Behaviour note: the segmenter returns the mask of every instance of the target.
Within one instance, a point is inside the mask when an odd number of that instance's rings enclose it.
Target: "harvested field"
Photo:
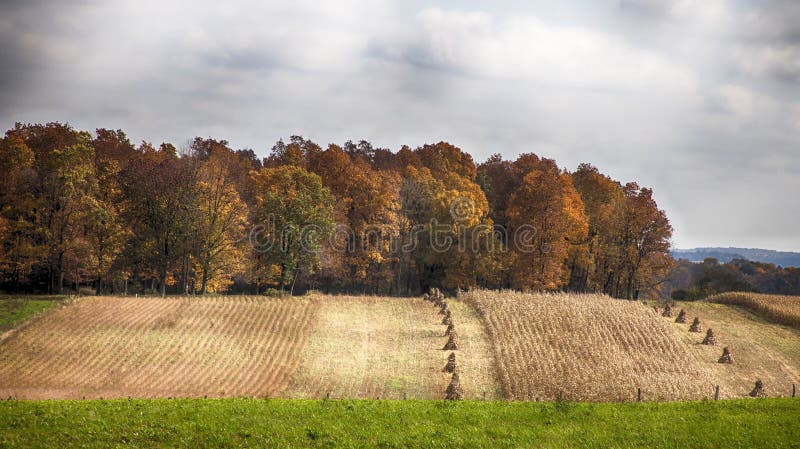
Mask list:
[[[800,296],[770,295],[766,294],[735,292],[730,292],[712,296],[707,299],[708,302],[741,306],[771,321],[778,323],[800,328]]]
[[[769,396],[791,396],[791,383],[800,384],[800,330],[785,326],[776,325],[746,310],[728,305],[702,302],[687,302],[679,304],[692,316],[699,316],[706,327],[713,328],[717,342],[716,346],[702,345],[704,334],[688,333],[688,324],[671,324],[678,330],[678,334],[696,360],[696,365],[707,371],[716,384],[720,384],[720,398],[744,398],[752,389],[756,379],[762,379]],[[723,347],[730,347],[733,364],[722,364],[718,363]]]
[[[698,399],[713,394],[713,380],[681,341],[671,326],[672,319],[663,318],[652,309],[639,302],[616,300],[601,295],[527,294],[504,292],[473,291],[464,295],[463,299],[474,306],[483,319],[494,350],[500,380],[506,399],[519,400],[553,400],[560,396],[568,400],[595,401],[635,400],[639,387],[645,400]]]
[[[323,398],[329,393],[332,398],[376,398],[401,399],[404,395],[409,399],[443,399],[452,375],[442,371],[450,352],[441,350],[447,339],[444,335],[447,326],[441,324],[442,317],[436,305],[418,298],[363,297],[348,296],[321,296],[316,299],[321,303],[317,321],[311,334],[309,343],[301,357],[301,363],[285,396],[297,398]],[[495,376],[490,345],[479,319],[469,306],[458,301],[450,301],[448,306],[460,339],[460,348],[456,353],[465,398],[482,398],[485,390],[487,399],[497,399],[499,391]]]
[[[282,392],[296,367],[318,304],[310,299],[270,299],[259,297],[183,298],[137,298],[99,297],[84,299],[45,316],[13,335],[0,345],[0,397],[15,396],[21,398],[197,397],[271,396]]]

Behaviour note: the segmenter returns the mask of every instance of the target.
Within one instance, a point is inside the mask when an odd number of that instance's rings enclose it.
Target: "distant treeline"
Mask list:
[[[275,143],[269,156],[261,160],[251,149],[232,150],[225,140],[195,138],[179,151],[172,143],[133,145],[122,130],[79,131],[60,123],[14,125],[0,142],[0,290],[59,293],[68,289],[121,293],[141,292],[195,294],[317,288],[325,291],[415,294],[433,286],[451,290],[475,287],[604,292],[616,297],[635,298],[658,291],[672,266],[669,245],[672,228],[647,187],[617,182],[585,163],[572,173],[559,168],[555,161],[527,153],[510,162],[496,155],[478,166],[467,152],[445,142],[391,151],[361,141],[323,147],[299,136]]]
[[[800,295],[800,268],[793,267],[783,268],[774,264],[751,261],[743,259],[735,259],[726,263],[720,263],[717,259],[708,258],[702,262],[696,263],[683,259],[678,260],[668,283],[672,298],[678,300],[697,300],[719,293],[738,291],[788,295]]]
[[[683,249],[672,249],[672,254],[675,259],[685,259],[695,262],[701,262],[708,258],[714,258],[724,263],[729,262],[735,259],[744,259],[759,262],[770,263],[784,267],[800,267],[800,253],[753,248],[705,248]]]

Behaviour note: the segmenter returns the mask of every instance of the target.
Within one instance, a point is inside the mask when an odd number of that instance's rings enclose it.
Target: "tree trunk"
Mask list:
[[[164,241],[163,252],[163,258],[159,273],[160,279],[159,278],[160,286],[160,293],[163,298],[166,294],[166,281],[167,275],[169,256],[169,245],[167,240],[165,237]]]
[[[208,269],[207,267],[203,267],[202,273],[201,290],[201,295],[205,296],[207,291],[208,273]]]
[[[282,296],[285,286],[285,284],[286,264],[281,264],[281,268],[279,284],[279,290]]]
[[[162,271],[160,275],[160,279],[159,281],[160,285],[159,287],[160,291],[160,295],[165,298],[166,292],[166,267],[162,267]]]

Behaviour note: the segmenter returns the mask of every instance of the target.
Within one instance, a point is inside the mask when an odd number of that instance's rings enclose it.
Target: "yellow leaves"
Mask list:
[[[231,279],[237,273],[243,270],[244,244],[241,238],[245,234],[248,223],[248,208],[241,199],[226,168],[219,159],[212,156],[201,168],[199,177],[195,187],[197,191],[197,212],[194,218],[194,225],[197,241],[195,251],[197,262],[197,279],[201,279],[201,290],[206,289],[203,293],[223,290],[232,283]]]
[[[372,250],[374,251],[368,251],[366,254],[367,259],[371,262],[374,263],[381,263],[385,260],[384,255],[380,253],[382,252]]]
[[[31,167],[34,161],[34,153],[20,136],[9,135],[0,140],[0,171],[8,175],[13,171]]]

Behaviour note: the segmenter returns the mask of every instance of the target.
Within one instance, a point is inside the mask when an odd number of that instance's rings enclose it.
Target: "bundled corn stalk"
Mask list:
[[[454,372],[451,381],[446,390],[445,400],[461,400],[463,397],[463,390],[460,384],[459,380],[459,376],[457,372]]]
[[[444,325],[448,325],[452,324],[452,319],[450,310],[447,310],[444,317],[443,316],[442,324]]]
[[[444,372],[450,373],[454,373],[457,371],[458,367],[456,360],[456,356],[454,352],[451,352],[449,356],[446,364],[444,368],[443,369]]]
[[[432,301],[435,305],[440,306],[444,301],[444,296],[439,289],[434,287],[435,288],[431,288],[429,296],[431,302]]]
[[[677,323],[686,323],[686,313],[684,309],[681,309],[675,321]]]
[[[442,349],[443,350],[458,350],[459,342],[458,336],[455,330],[454,330],[450,332],[448,341]]]
[[[749,396],[754,397],[766,397],[767,395],[763,383],[759,378],[755,383],[754,389],[749,393]]]
[[[703,341],[702,342],[703,345],[716,345],[717,343],[713,330],[709,328],[708,327],[706,335]]]
[[[724,347],[722,355],[718,361],[718,363],[732,364],[733,362],[732,357],[730,351],[728,347]]]
[[[669,303],[665,307],[664,311],[662,312],[662,316],[665,317],[671,317],[672,315],[672,309]]]
[[[698,333],[702,332],[702,327],[700,321],[698,317],[695,317],[689,329],[689,332],[693,332]]]

